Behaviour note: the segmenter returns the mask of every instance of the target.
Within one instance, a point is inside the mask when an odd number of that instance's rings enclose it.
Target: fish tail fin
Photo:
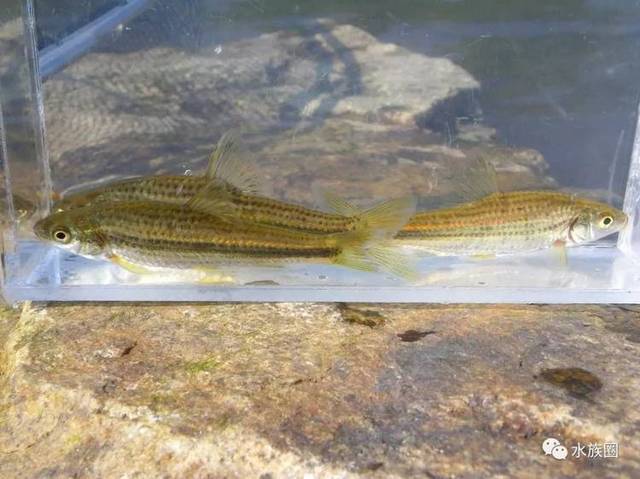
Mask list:
[[[404,279],[412,281],[417,279],[418,275],[416,271],[404,255],[392,246],[385,244],[354,243],[356,244],[347,244],[343,246],[341,252],[335,259],[335,263],[344,266],[363,271],[377,271],[381,270],[389,272]]]
[[[394,236],[400,229],[406,225],[410,218],[415,213],[416,207],[416,199],[412,196],[407,196],[383,202],[365,211],[360,214],[359,228],[369,230],[372,237],[376,237],[389,238]]]
[[[357,219],[354,230],[337,236],[341,252],[335,260],[337,264],[365,271],[385,270],[410,281],[418,276],[403,254],[397,251],[388,241],[407,223],[416,210],[416,198],[412,196],[407,196],[383,202],[363,211],[336,195],[332,193],[319,188],[313,188],[313,194],[319,204],[334,213]]]
[[[358,219],[356,226],[358,230],[369,231],[370,237],[392,237],[407,223],[416,210],[416,198],[412,196],[401,197],[383,202],[363,211],[337,195],[322,189],[314,187],[313,192],[317,202],[327,209],[336,214],[349,217],[354,217]]]
[[[392,237],[404,226],[415,211],[416,202],[414,197],[404,197],[384,202],[358,214],[359,220],[354,230],[339,236],[338,241],[342,251],[336,259],[336,263],[353,268],[368,271],[384,270],[408,280],[416,279],[417,274],[404,255],[399,252],[387,241]]]
[[[354,247],[346,247],[342,249],[339,255],[335,258],[334,262],[335,264],[362,271],[372,272],[378,269],[367,253],[365,249],[360,246]]]
[[[384,244],[373,245],[367,249],[369,256],[378,267],[408,281],[413,281],[417,280],[419,276],[417,271],[406,256],[398,251],[398,249],[391,244]]]

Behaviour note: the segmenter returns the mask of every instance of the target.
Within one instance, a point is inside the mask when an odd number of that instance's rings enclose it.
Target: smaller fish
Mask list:
[[[460,190],[466,194],[479,195],[478,199],[450,207],[421,212],[414,215],[396,236],[395,244],[413,248],[431,255],[446,256],[472,256],[481,257],[528,252],[554,247],[560,248],[564,257],[564,248],[590,243],[620,231],[626,226],[628,219],[625,213],[607,204],[554,191],[531,191],[497,192],[495,172],[487,161],[480,158],[480,164],[470,166],[471,174],[479,174],[475,185],[461,184]],[[461,175],[461,180],[474,179],[470,176]]]
[[[420,213],[414,216],[396,236],[397,243],[414,247],[434,255],[445,256],[477,256],[509,254],[539,250],[555,246],[575,246],[593,242],[622,230],[627,223],[627,216],[622,212],[605,204],[558,193],[543,191],[497,193],[477,201],[450,208]]]

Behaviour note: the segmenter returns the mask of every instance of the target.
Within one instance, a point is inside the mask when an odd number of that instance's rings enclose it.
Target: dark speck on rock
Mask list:
[[[384,467],[384,462],[369,462],[363,469],[366,471],[375,471],[380,469]]]
[[[631,342],[640,343],[640,333],[632,333],[634,334],[627,335],[626,338],[627,340]]]
[[[584,369],[576,367],[570,368],[551,368],[542,370],[539,377],[549,383],[564,389],[573,397],[582,398],[588,397],[591,394],[596,392],[602,388],[602,382],[596,375]]]
[[[428,335],[434,334],[437,332],[433,330],[423,331],[412,330],[408,330],[404,332],[396,335],[401,339],[402,342],[414,342],[418,341]]]
[[[101,391],[104,393],[109,394],[113,392],[117,387],[117,380],[116,380],[112,378],[108,378],[101,386]]]
[[[101,348],[94,351],[94,355],[102,359],[109,359],[120,358],[129,355],[137,345],[137,341],[126,338],[117,338],[107,342],[108,343]]]

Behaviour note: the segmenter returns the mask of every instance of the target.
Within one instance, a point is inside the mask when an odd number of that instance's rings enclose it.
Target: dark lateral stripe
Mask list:
[[[299,229],[303,229],[311,231],[316,231],[321,230],[328,233],[345,231],[351,226],[352,220],[347,217],[311,210],[302,206],[280,202],[273,200],[243,195],[234,199],[234,202],[241,208],[253,211],[271,218],[275,223],[291,225]]]
[[[406,238],[440,239],[455,238],[502,238],[507,239],[510,237],[530,237],[561,229],[569,225],[569,221],[564,218],[553,223],[543,224],[541,221],[537,227],[533,227],[522,224],[503,224],[487,226],[475,226],[460,227],[443,225],[440,229],[433,228],[429,229],[402,230],[397,233],[395,237],[399,239]]]
[[[151,240],[143,239],[133,236],[110,234],[108,240],[119,246],[127,246],[141,250],[156,251],[161,251],[165,254],[187,252],[203,253],[207,252],[228,255],[244,255],[262,258],[267,257],[303,257],[307,258],[318,257],[327,258],[337,256],[340,252],[340,248],[324,247],[307,248],[294,246],[288,247],[266,247],[232,244],[223,241],[219,242],[192,242],[166,239],[158,240]]]
[[[523,192],[507,193],[500,196],[494,196],[472,202],[438,210],[428,211],[417,213],[411,221],[421,222],[445,221],[452,217],[459,221],[487,216],[498,216],[502,214],[508,215],[548,211],[550,209],[570,207],[572,203],[568,197],[560,193]]]

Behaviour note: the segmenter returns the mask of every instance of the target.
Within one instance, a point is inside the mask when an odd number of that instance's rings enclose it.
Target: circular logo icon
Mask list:
[[[552,453],[551,453],[554,458],[558,460],[565,460],[568,455],[568,451],[566,447],[562,445],[557,445],[557,446],[553,448]]]
[[[547,455],[551,455],[553,450],[555,447],[561,445],[560,441],[554,438],[548,438],[543,441],[542,446],[543,451]]]

